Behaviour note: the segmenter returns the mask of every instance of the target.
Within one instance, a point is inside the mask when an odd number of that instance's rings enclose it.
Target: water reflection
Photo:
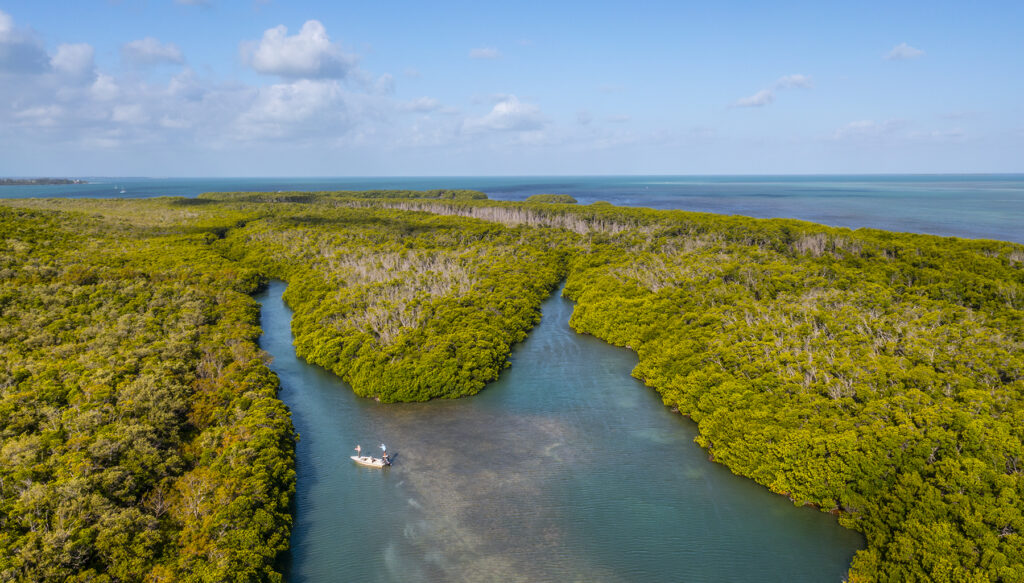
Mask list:
[[[636,361],[633,353],[572,332],[566,325],[572,304],[556,296],[545,303],[543,321],[513,353],[512,365],[499,380],[474,398],[388,406],[358,398],[333,375],[295,359],[289,332],[290,313],[280,301],[283,284],[275,282],[263,296],[263,347],[276,358],[272,366],[282,379],[281,397],[290,407],[301,438],[297,451],[298,487],[289,581],[349,581],[841,581],[861,537],[840,527],[827,515],[799,507],[707,461],[706,454],[693,444],[694,425],[663,407],[657,395],[628,376]],[[383,440],[397,455],[395,466],[384,470],[359,467],[347,459],[354,444],[373,449]]]

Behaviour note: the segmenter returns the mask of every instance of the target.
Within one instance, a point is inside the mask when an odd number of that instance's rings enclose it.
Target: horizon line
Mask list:
[[[178,179],[321,179],[344,180],[369,179],[418,179],[429,178],[433,179],[456,178],[579,178],[602,177],[670,177],[695,178],[708,177],[871,177],[904,176],[1024,176],[1024,170],[1011,172],[875,172],[853,173],[741,173],[695,174],[637,173],[551,174],[436,174],[380,175],[201,175],[159,176],[124,175],[0,175],[0,179],[35,180],[52,179],[87,179],[91,178],[122,179],[171,180]]]

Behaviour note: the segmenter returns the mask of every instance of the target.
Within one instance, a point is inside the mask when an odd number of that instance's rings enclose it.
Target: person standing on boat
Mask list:
[[[354,448],[357,454],[358,455],[356,456],[361,455],[361,446],[357,444],[358,445]]]

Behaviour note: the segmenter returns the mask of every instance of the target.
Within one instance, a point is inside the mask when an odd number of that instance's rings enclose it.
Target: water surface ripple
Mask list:
[[[288,404],[301,437],[297,450],[296,516],[286,574],[291,583],[347,580],[365,582],[523,582],[556,581],[619,582],[842,581],[853,553],[864,545],[860,534],[839,527],[833,517],[789,502],[711,462],[694,442],[695,424],[663,407],[657,394],[628,375],[637,360],[634,353],[573,332],[567,325],[573,304],[556,295],[545,302],[542,322],[513,353],[511,367],[478,396],[453,401],[384,405],[358,398],[334,375],[296,359],[289,330],[291,313],[281,300],[284,284],[276,281],[259,298],[262,303],[263,347],[275,358],[271,366],[281,378],[281,398]],[[398,455],[394,466],[384,470],[356,467],[348,458],[355,444],[374,449],[383,441]]]

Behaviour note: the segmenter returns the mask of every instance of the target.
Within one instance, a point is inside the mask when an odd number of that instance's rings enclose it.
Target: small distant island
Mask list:
[[[87,181],[79,179],[53,178],[0,178],[0,186],[9,185],[56,185],[79,184],[87,184]]]
[[[525,202],[532,203],[549,203],[572,204],[576,204],[578,201],[570,195],[564,194],[536,194],[528,197]]]

